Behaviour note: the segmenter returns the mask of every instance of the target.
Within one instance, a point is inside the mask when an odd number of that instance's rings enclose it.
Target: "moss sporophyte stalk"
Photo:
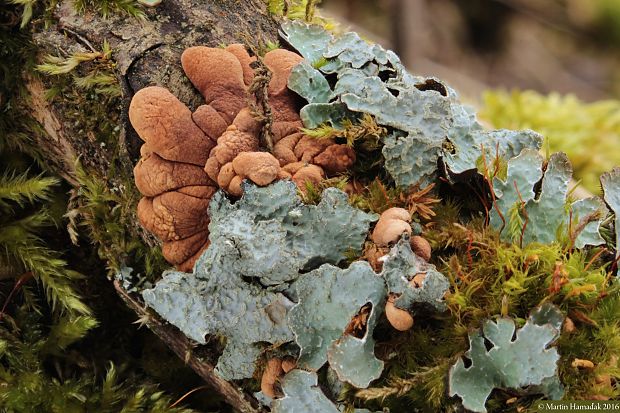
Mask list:
[[[533,131],[485,130],[472,110],[459,102],[456,92],[439,80],[411,75],[394,53],[360,38],[356,33],[333,34],[320,26],[284,19],[279,33],[290,50],[274,48],[262,56],[250,54],[242,44],[221,48],[191,47],[182,54],[182,68],[207,102],[192,112],[164,87],[149,87],[136,92],[129,110],[130,121],[144,143],[135,173],[135,182],[143,197],[137,207],[140,223],[162,241],[164,258],[177,269],[165,271],[160,281],[140,291],[147,305],[193,340],[205,344],[211,335],[222,339],[223,347],[215,372],[227,380],[258,379],[262,391],[255,396],[274,412],[371,412],[387,407],[393,411],[466,409],[477,412],[529,409],[544,399],[618,397],[619,303],[615,258],[620,187],[620,174],[616,169],[601,178],[605,196],[574,200],[569,189],[572,169],[566,154],[540,155],[544,137]],[[588,360],[588,369],[574,365],[575,360]]]

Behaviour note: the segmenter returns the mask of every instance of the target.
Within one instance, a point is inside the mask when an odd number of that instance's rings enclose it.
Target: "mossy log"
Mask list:
[[[204,101],[183,73],[180,62],[180,55],[185,48],[197,45],[215,46],[237,42],[260,44],[277,38],[277,24],[267,11],[264,3],[260,0],[220,0],[214,1],[186,0],[166,0],[156,7],[146,10],[146,19],[138,19],[122,15],[114,15],[104,18],[92,11],[76,12],[72,1],[63,1],[56,7],[52,26],[35,34],[35,41],[41,55],[58,55],[62,53],[89,52],[99,49],[105,40],[110,44],[116,66],[115,70],[122,92],[121,106],[111,109],[120,113],[120,135],[130,160],[135,162],[139,156],[140,141],[128,122],[127,110],[132,97],[135,92],[148,85],[160,85],[169,89],[183,102],[193,110]],[[79,156],[85,164],[97,167],[104,173],[107,168],[107,161],[96,159],[100,149],[96,147],[90,147],[84,136],[74,130],[70,120],[76,115],[63,112],[62,104],[51,107],[45,102],[40,83],[32,78],[28,85],[32,95],[34,115],[45,128],[49,136],[48,142],[41,142],[50,152],[50,160],[64,176],[71,175],[72,165],[65,162]],[[125,165],[130,171],[133,165]]]
[[[148,85],[158,85],[166,87],[193,110],[202,102],[202,98],[183,73],[179,57],[185,48],[197,45],[215,46],[237,42],[252,43],[256,46],[277,39],[277,23],[268,13],[262,0],[164,0],[158,7],[146,9],[146,18],[141,20],[123,15],[114,15],[104,18],[94,11],[76,12],[72,0],[60,1],[53,13],[52,25],[35,33],[34,38],[40,60],[47,55],[57,56],[99,50],[105,40],[111,45],[115,72],[122,95],[113,105],[97,112],[82,110],[64,100],[63,95],[51,100],[45,98],[46,91],[51,85],[53,78],[32,75],[26,79],[33,115],[46,131],[39,138],[39,146],[43,151],[49,167],[77,187],[81,184],[76,166],[77,158],[89,175],[100,177],[108,188],[116,193],[124,191],[135,191],[131,177],[134,163],[138,160],[141,142],[128,121],[127,109],[135,92]],[[121,297],[140,319],[149,319],[145,324],[210,385],[238,412],[260,412],[257,401],[233,384],[225,381],[214,374],[212,363],[196,356],[191,351],[192,343],[175,328],[157,320],[155,315],[147,311],[140,299],[127,293],[117,284],[115,288]],[[108,124],[111,119],[116,123],[112,143],[93,138],[97,133],[98,126],[83,126]],[[87,123],[75,118],[81,116],[90,116]],[[148,237],[138,230],[144,242],[149,243]],[[136,205],[123,205],[128,210],[134,210]],[[114,173],[109,172],[114,163]]]

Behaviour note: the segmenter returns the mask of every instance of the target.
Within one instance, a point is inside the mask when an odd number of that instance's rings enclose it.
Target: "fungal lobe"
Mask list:
[[[303,192],[308,182],[317,184],[328,175],[344,172],[356,159],[352,149],[329,140],[324,141],[311,138],[298,131],[301,126],[297,96],[286,87],[291,70],[304,59],[300,55],[279,48],[266,53],[262,61],[271,72],[267,100],[271,110],[271,133],[275,147],[272,153],[262,152],[260,137],[265,123],[258,120],[254,112],[255,98],[248,92],[256,76],[253,67],[258,57],[251,56],[242,44],[232,44],[223,49],[198,46],[186,49],[181,56],[181,63],[188,78],[205,99],[205,103],[192,112],[167,89],[157,86],[144,88],[135,94],[129,107],[129,120],[144,143],[141,149],[141,158],[134,169],[136,186],[144,197],[138,204],[137,213],[142,226],[163,241],[162,253],[170,263],[185,271],[191,269],[195,261],[208,244],[208,207],[211,198],[219,187],[232,196],[242,196],[242,181],[248,180],[260,186],[268,185],[278,179],[291,179]]]

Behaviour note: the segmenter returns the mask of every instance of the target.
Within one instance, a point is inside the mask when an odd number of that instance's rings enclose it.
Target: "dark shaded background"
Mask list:
[[[620,56],[620,0],[323,0],[321,5],[325,15],[334,17],[341,21],[343,27],[358,31],[399,54],[407,66],[416,74],[433,75],[445,80],[468,98],[477,99],[481,91],[488,88],[531,89],[544,93],[554,91],[564,94],[571,93],[588,102],[620,95],[620,74],[618,63]]]

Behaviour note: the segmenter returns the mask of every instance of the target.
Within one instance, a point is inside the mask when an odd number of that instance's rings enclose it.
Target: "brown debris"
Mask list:
[[[368,319],[371,313],[372,309],[372,305],[367,302],[351,320],[345,329],[344,334],[350,335],[361,339],[366,335]]]
[[[431,192],[435,185],[434,183],[422,189],[418,190],[414,189],[406,194],[401,194],[400,201],[404,203],[411,214],[412,215],[416,214],[423,219],[430,220],[436,214],[433,210],[433,205],[440,202],[440,200],[432,196]]]
[[[261,378],[261,389],[262,393],[271,398],[275,398],[281,395],[280,391],[276,388],[276,384],[278,380],[284,373],[281,360],[277,358],[272,358],[267,361],[265,369]]]
[[[361,258],[366,260],[370,265],[374,271],[378,273],[382,271],[383,262],[385,258],[389,252],[389,248],[385,247],[377,247],[377,245],[372,242],[366,242],[363,254]]]
[[[292,357],[285,357],[282,361],[282,368],[285,374],[292,370],[297,366],[297,361]]]
[[[363,184],[356,180],[352,180],[347,182],[344,188],[344,191],[349,197],[353,195],[358,195],[363,193],[365,188]]]

